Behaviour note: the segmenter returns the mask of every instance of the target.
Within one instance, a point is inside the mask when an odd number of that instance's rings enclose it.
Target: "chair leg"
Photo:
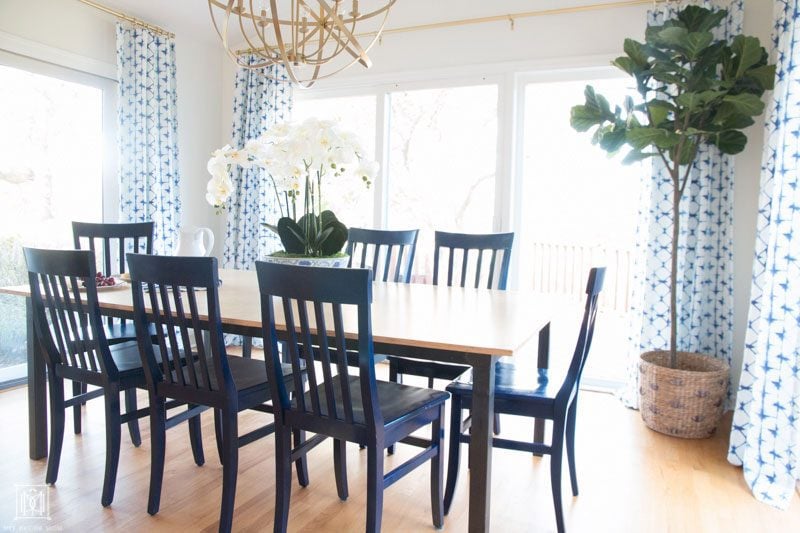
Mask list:
[[[238,424],[236,411],[222,412],[223,440],[223,482],[219,529],[220,533],[225,532],[230,532],[232,528],[238,468]]]
[[[395,360],[390,357],[389,360],[390,369],[389,370],[389,381],[396,383],[402,383],[402,376],[398,372],[397,364]],[[390,445],[387,449],[388,455],[393,455],[395,450],[395,445]],[[361,444],[360,449],[362,449],[365,447]]]
[[[378,446],[372,442],[368,447],[367,512],[366,533],[379,533],[381,528],[384,486],[383,455],[383,446]]]
[[[106,446],[106,458],[103,489],[101,502],[104,507],[110,505],[113,500],[119,460],[121,435],[120,393],[117,383],[106,387],[104,396],[105,400]]]
[[[348,488],[346,458],[346,442],[338,439],[334,439],[334,466],[338,497],[343,501],[346,501],[349,495]]]
[[[166,416],[165,403],[164,399],[158,398],[151,394],[150,397],[150,420],[151,442],[151,463],[150,482],[147,511],[150,515],[154,515],[158,512],[160,505],[160,500],[164,469],[166,434]]]
[[[309,484],[309,479],[307,461],[306,455],[305,454],[297,460],[295,464],[299,484],[303,487],[307,487]],[[296,447],[302,444],[305,440],[305,431],[297,430],[293,430],[294,447]]]
[[[451,408],[448,459],[448,469],[444,499],[444,515],[448,514],[451,506],[458,477],[460,456],[461,415],[462,417],[461,398],[458,394],[451,397]]]
[[[443,527],[444,516],[443,507],[443,482],[444,466],[443,457],[444,435],[442,424],[444,420],[444,403],[439,406],[439,413],[438,417],[432,424],[432,444],[437,447],[437,453],[431,459],[431,497],[432,519],[434,525],[437,529]]]
[[[567,414],[566,431],[566,438],[567,456],[573,496],[578,496],[579,493],[577,480],[575,460],[575,452],[574,448],[575,440],[575,431],[576,419],[577,401],[574,401],[570,407]]]
[[[494,418],[493,431],[494,435],[499,435],[501,430],[500,427],[500,416],[499,412],[494,414]]]
[[[563,419],[556,419],[553,424],[552,446],[551,457],[551,483],[556,519],[557,529],[558,533],[564,533],[565,528],[563,512],[561,478],[562,472],[562,460],[564,444],[564,435],[565,431]]]
[[[188,420],[190,443],[194,460],[197,466],[202,466],[204,463],[204,453],[202,441],[201,420],[200,415],[196,415]],[[196,406],[190,404],[187,409],[191,409]]]
[[[242,357],[248,359],[252,357],[252,349],[253,341],[252,337],[246,336],[242,336]]]
[[[288,517],[291,489],[291,457],[290,432],[288,428],[282,427],[276,427],[275,436],[276,494],[274,525],[274,533],[282,533],[286,532],[288,525]]]
[[[214,423],[216,442],[217,448],[220,464],[224,464],[223,455],[223,443],[224,439],[222,430],[221,411],[218,409],[214,409]]]
[[[137,392],[135,388],[125,390],[124,394],[125,398],[125,412],[130,413],[137,410]],[[132,443],[135,447],[139,447],[141,443],[141,439],[138,421],[138,419],[134,418],[127,423]]]
[[[73,416],[74,434],[81,434],[82,428],[82,403],[78,403],[73,406]],[[72,391],[73,397],[81,394],[82,390],[85,386],[84,384],[78,381],[72,381]]]
[[[46,484],[55,484],[58,474],[64,433],[65,421],[64,392],[64,383],[63,379],[56,377],[54,369],[51,366],[48,370],[49,387],[51,440],[47,466],[46,479]]]

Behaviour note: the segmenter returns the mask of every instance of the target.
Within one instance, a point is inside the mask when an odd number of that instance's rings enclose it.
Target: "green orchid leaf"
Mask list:
[[[286,252],[292,254],[304,254],[307,241],[305,233],[303,229],[299,224],[289,217],[282,217],[277,224],[277,230],[278,234]]]
[[[328,256],[339,253],[342,249],[348,238],[348,230],[346,226],[337,220],[334,220],[325,229],[326,234],[325,238],[320,240],[318,249],[321,255]]]

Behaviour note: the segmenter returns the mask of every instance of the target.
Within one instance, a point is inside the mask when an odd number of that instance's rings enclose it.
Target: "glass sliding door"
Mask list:
[[[71,224],[72,220],[103,221],[105,145],[104,123],[107,102],[104,97],[105,79],[94,85],[68,80],[53,74],[53,65],[42,66],[45,74],[36,72],[36,62],[31,61],[32,68],[11,67],[0,55],[0,151],[0,240],[3,252],[0,256],[0,286],[26,284],[28,279],[21,247],[72,248]],[[26,358],[25,301],[20,297],[0,296],[0,385],[23,376]],[[64,70],[64,78],[75,78],[74,73]]]
[[[497,158],[498,110],[498,85],[477,85],[395,92],[389,93],[388,180],[387,226],[391,229],[421,229],[414,266],[414,282],[430,282],[432,278],[434,230],[476,233],[491,233],[493,228]]]
[[[611,385],[624,380],[631,273],[642,179],[649,174],[646,164],[622,165],[622,156],[611,157],[590,142],[590,135],[574,131],[569,124],[570,107],[582,103],[585,85],[590,84],[613,104],[622,103],[625,95],[634,93],[628,78],[574,78],[558,81],[533,81],[521,84],[524,100],[521,190],[519,224],[519,287],[555,296],[565,304],[563,313],[554,319],[554,344],[562,338],[569,342],[554,346],[552,354],[570,353],[574,346],[572,331],[577,331],[588,271],[593,266],[607,266],[607,271],[598,319],[597,332],[585,373],[586,380]]]

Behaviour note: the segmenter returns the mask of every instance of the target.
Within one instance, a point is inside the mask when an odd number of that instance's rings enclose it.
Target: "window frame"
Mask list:
[[[73,83],[77,83],[99,89],[102,93],[103,157],[102,168],[102,220],[106,222],[117,222],[119,218],[119,195],[117,137],[117,90],[116,67],[102,62],[0,32],[0,65]],[[27,382],[27,362],[0,368],[0,390]]]

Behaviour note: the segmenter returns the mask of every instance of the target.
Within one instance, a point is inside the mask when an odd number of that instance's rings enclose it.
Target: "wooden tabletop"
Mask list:
[[[548,320],[551,313],[550,304],[540,296],[530,292],[498,291],[417,284],[378,283],[373,286],[372,324],[374,342],[379,343],[489,355],[510,356],[522,350],[533,338],[534,342],[540,327]],[[261,324],[260,301],[255,271],[223,270],[219,271],[222,282],[219,293],[222,320],[224,324],[256,328]],[[97,292],[101,308],[130,311],[133,307],[129,288],[122,288]],[[0,293],[22,296],[30,296],[29,286],[0,287]],[[355,332],[355,310],[344,309],[345,330]],[[276,321],[282,320],[278,308]]]

